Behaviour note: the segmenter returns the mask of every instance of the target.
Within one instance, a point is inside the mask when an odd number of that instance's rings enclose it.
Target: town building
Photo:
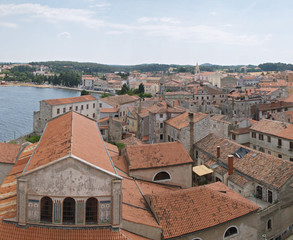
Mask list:
[[[38,134],[42,133],[48,121],[54,118],[70,111],[74,111],[93,119],[97,119],[98,107],[98,100],[94,97],[90,95],[84,95],[84,96],[56,99],[52,99],[44,100],[40,101],[40,111],[34,111],[33,129],[34,133]]]
[[[291,213],[293,209],[293,201],[292,203],[293,191],[292,187],[293,179],[293,163],[289,161],[251,149],[227,139],[219,137],[213,134],[210,134],[195,144],[195,161],[198,166],[204,165],[209,171],[201,176],[195,173],[195,179],[199,179],[207,183],[209,182],[220,181],[252,202],[260,207],[257,221],[258,235],[256,239],[260,239],[264,237],[268,239],[284,239],[292,233],[292,227],[293,217]]]
[[[123,95],[111,96],[99,99],[99,108],[102,109],[119,109],[118,112],[119,115],[118,116],[122,121],[126,121],[127,109],[130,106],[136,106],[138,103],[140,99],[140,97],[136,96],[132,96],[125,94],[127,95]],[[99,112],[99,117],[98,119],[106,117],[105,115],[101,115]]]
[[[250,129],[250,147],[274,156],[288,160],[293,161],[293,125],[289,123],[264,119],[263,119],[251,126]]]
[[[7,176],[11,169],[14,165],[18,157],[22,150],[22,149],[21,145],[17,144],[7,143],[0,143],[0,186],[1,184],[6,176]]]

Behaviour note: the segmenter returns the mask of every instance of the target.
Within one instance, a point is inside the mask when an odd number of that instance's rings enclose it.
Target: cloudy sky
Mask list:
[[[29,0],[0,0],[0,62],[20,62],[58,60],[67,60],[85,62],[94,62],[108,64],[139,64],[144,63],[189,64],[193,65],[197,62],[201,63],[226,64],[257,64],[267,62],[278,62],[293,63],[293,1],[288,0],[273,1],[269,0],[124,0]]]

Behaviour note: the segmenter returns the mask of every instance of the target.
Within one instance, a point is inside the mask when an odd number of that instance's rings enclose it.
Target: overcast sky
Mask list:
[[[251,0],[49,0],[31,0],[27,2],[23,0],[0,0],[0,62],[20,62],[58,60],[65,60],[111,64],[133,64],[150,63],[183,64],[209,63],[218,64],[257,64],[267,62],[278,62],[293,63],[293,1]]]

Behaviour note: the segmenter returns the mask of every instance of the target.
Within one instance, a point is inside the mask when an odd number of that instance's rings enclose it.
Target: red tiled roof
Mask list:
[[[1,239],[10,240],[41,240],[39,239],[46,240],[79,240],[83,239],[85,240],[94,239],[121,240],[125,240],[129,239],[118,230],[114,231],[114,230],[104,228],[100,229],[66,229],[44,228],[40,227],[30,226],[26,228],[17,227],[16,225],[12,224],[4,223],[0,223],[0,233]]]
[[[123,235],[127,237],[127,239],[132,240],[149,240],[149,238],[146,238],[130,232],[122,229],[121,232]]]
[[[100,113],[117,113],[118,112],[118,108],[100,108]]]
[[[113,173],[115,172],[110,159],[108,155],[98,128],[96,122],[75,112],[69,112],[48,122],[40,141],[25,171],[29,171],[59,159],[63,157],[73,155],[82,159],[94,165]]]
[[[160,167],[191,163],[194,162],[184,148],[182,144],[178,142],[169,142],[167,143],[148,144],[140,145],[134,145],[126,147],[126,154],[129,164],[129,170],[134,170],[139,169]]]
[[[184,113],[179,115],[164,122],[167,124],[175,128],[180,129],[184,128],[188,126],[189,126],[189,119],[188,112],[186,112]],[[197,122],[209,116],[209,115],[204,113],[198,112],[197,113],[193,113],[193,121],[196,122]]]
[[[232,154],[236,151],[241,147],[251,151],[245,155],[241,158],[234,157],[234,169],[254,179],[259,182],[269,185],[276,189],[278,189],[284,185],[287,181],[293,177],[293,163],[287,160],[285,160],[257,151],[234,142],[224,138],[222,138],[214,134],[210,134],[198,142],[194,145],[199,149],[200,153],[199,157],[202,158],[202,156],[206,157],[209,161],[212,154],[216,159],[216,150],[217,146],[220,146],[221,155],[219,159],[222,163],[228,164],[227,156]]]
[[[256,211],[258,207],[240,195],[230,190],[228,187],[221,183],[214,183],[214,184],[197,187],[175,191],[167,193],[163,193],[151,196],[151,203],[159,222],[163,229],[163,235],[165,239],[177,237],[186,234],[198,231],[224,223]],[[211,186],[215,184],[215,187]]]
[[[97,100],[96,98],[91,95],[85,95],[83,96],[67,98],[54,99],[42,100],[51,105],[60,105],[74,103],[90,101]]]
[[[266,119],[262,119],[257,123],[253,125],[250,129],[254,131],[262,132],[268,134],[288,139],[293,140],[293,124],[287,123],[283,123],[279,121],[275,121]]]
[[[100,101],[104,102],[114,107],[129,103],[135,102],[139,100],[140,98],[137,96],[122,95],[118,95],[116,96],[111,96],[103,98],[98,101]]]
[[[0,142],[0,163],[14,163],[16,162],[16,158],[20,150],[21,146],[22,145],[17,144],[3,143]]]

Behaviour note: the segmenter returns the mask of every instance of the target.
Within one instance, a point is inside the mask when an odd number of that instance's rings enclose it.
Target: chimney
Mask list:
[[[220,158],[220,146],[217,146],[217,158]]]
[[[232,175],[234,170],[233,167],[234,169],[233,164],[233,155],[228,155],[228,175]]]
[[[195,115],[191,112],[189,112],[188,115],[190,130],[190,155],[193,160],[194,160],[194,124],[193,115]]]

